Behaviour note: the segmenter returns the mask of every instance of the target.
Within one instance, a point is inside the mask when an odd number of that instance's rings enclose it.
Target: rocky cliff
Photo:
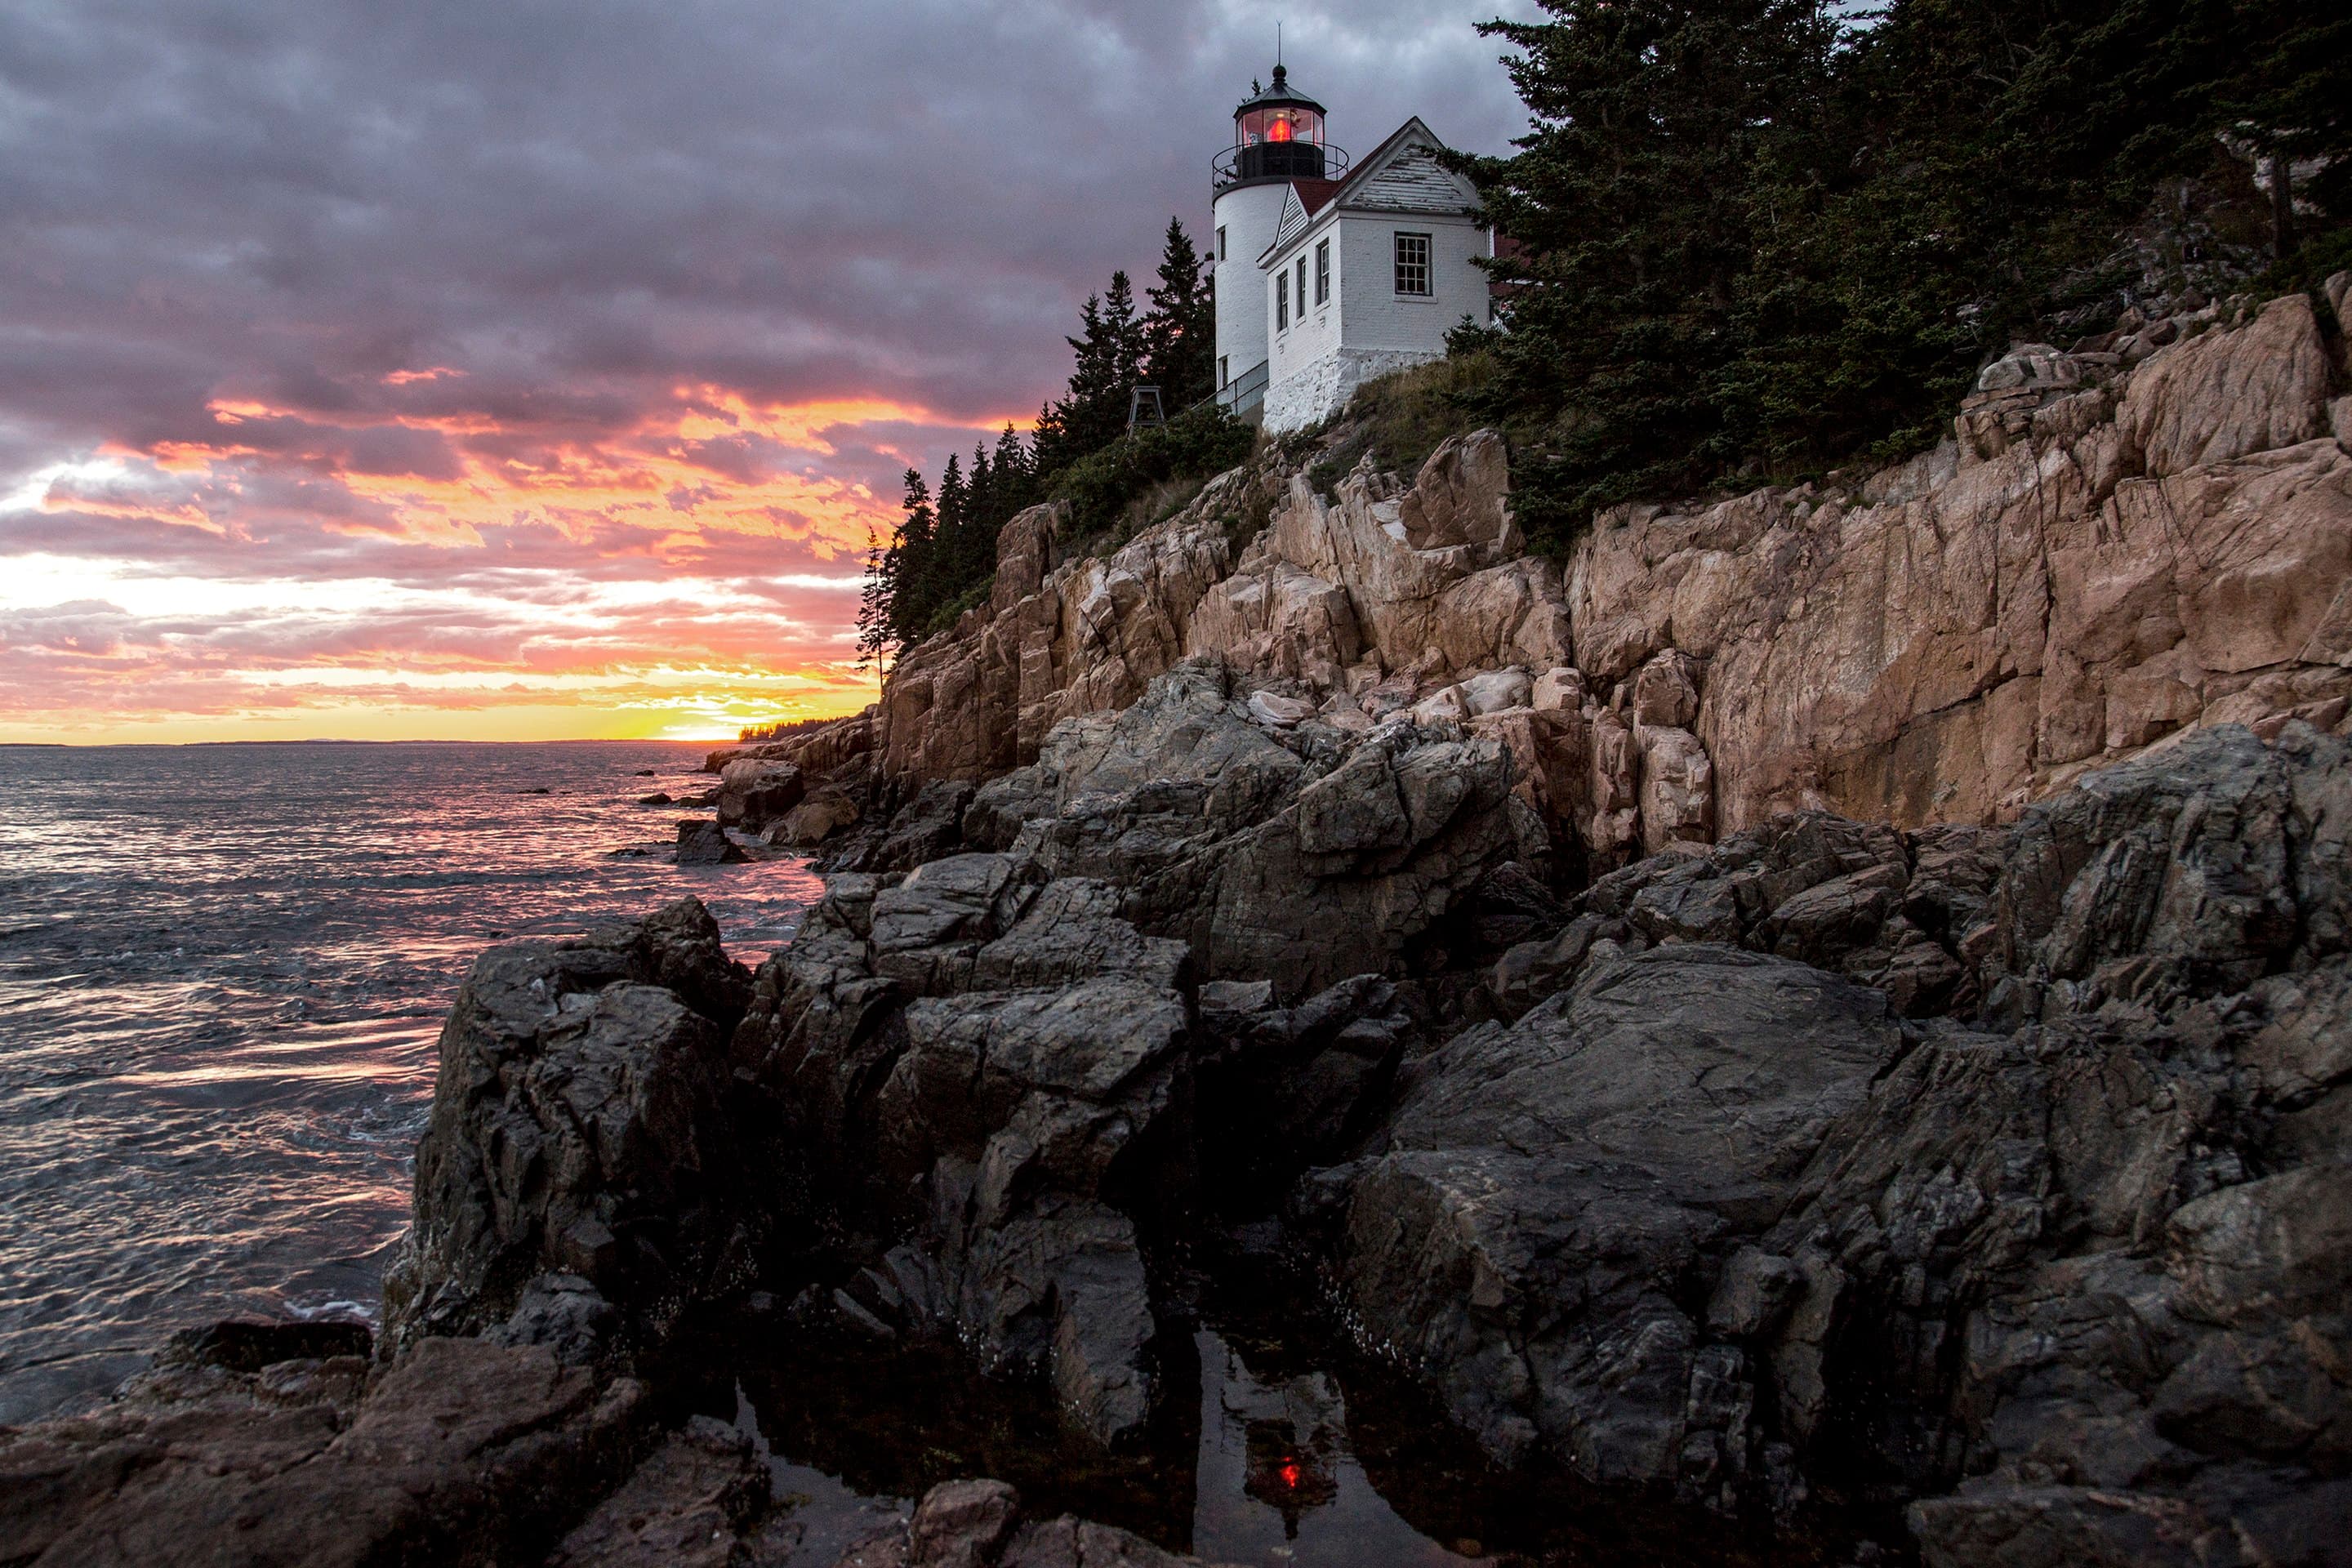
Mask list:
[[[1674,841],[1706,841],[1787,809],[1822,809],[1906,826],[1999,821],[2082,773],[2206,724],[2341,721],[2352,689],[2352,404],[2331,396],[2345,376],[2311,300],[2294,295],[2262,305],[2231,300],[2076,353],[2024,344],[1985,370],[1945,444],[1903,465],[1689,508],[1622,507],[1601,516],[1561,564],[1527,556],[1509,513],[1504,443],[1489,431],[1446,442],[1408,481],[1366,462],[1318,489],[1319,447],[1271,451],[1106,557],[1058,560],[1060,510],[1036,508],[1005,527],[991,604],[904,656],[871,722],[884,799],[897,805],[928,780],[983,780],[1034,761],[1056,722],[1124,707],[1181,657],[1213,656],[1268,698],[1268,711],[1363,728],[1399,710],[1462,721],[1512,752],[1521,790],[1561,842],[1601,868]]]

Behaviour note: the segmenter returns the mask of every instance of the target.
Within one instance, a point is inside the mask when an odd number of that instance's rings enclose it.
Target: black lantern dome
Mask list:
[[[1271,86],[1241,104],[1235,110],[1235,140],[1229,170],[1221,158],[1218,174],[1231,184],[1266,179],[1324,178],[1329,170],[1325,134],[1325,111],[1320,103],[1289,89],[1286,68],[1278,63],[1274,68]]]

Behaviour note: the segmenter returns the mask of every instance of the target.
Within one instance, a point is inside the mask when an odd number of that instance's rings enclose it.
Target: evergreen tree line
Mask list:
[[[2334,0],[1902,0],[1865,16],[1811,0],[1543,0],[1544,20],[1490,23],[1534,127],[1511,158],[1457,160],[1479,186],[1488,217],[1521,248],[1496,264],[1513,289],[1499,332],[1458,331],[1454,346],[1486,348],[1495,365],[1471,412],[1512,428],[1518,510],[1533,537],[1558,550],[1605,504],[1821,468],[1860,455],[1885,459],[1934,439],[1983,362],[2016,338],[2069,341],[2106,328],[2152,262],[2176,287],[2223,255],[2284,289],[2349,263],[2345,219],[2352,215],[2352,9]]]
[[[912,467],[904,473],[903,518],[890,542],[871,543],[858,622],[860,661],[871,661],[946,626],[983,596],[993,573],[996,534],[1021,510],[1062,494],[1074,469],[1125,443],[1133,387],[1158,385],[1165,413],[1173,418],[1213,392],[1213,305],[1208,268],[1179,220],[1171,217],[1156,277],[1139,306],[1128,273],[1117,270],[1104,293],[1089,297],[1082,309],[1080,334],[1067,339],[1076,358],[1066,394],[1046,402],[1026,443],[1009,425],[990,449],[976,444],[967,468],[959,455],[950,455],[935,489]]]

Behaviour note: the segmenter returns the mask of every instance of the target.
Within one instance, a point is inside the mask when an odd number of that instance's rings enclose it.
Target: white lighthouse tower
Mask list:
[[[1234,112],[1234,141],[1213,163],[1216,377],[1221,399],[1240,414],[1254,409],[1265,395],[1269,360],[1268,327],[1263,300],[1265,284],[1259,260],[1274,241],[1293,185],[1305,185],[1319,200],[1346,171],[1346,153],[1326,142],[1324,107],[1289,89],[1284,66],[1276,65],[1270,87],[1241,104]]]

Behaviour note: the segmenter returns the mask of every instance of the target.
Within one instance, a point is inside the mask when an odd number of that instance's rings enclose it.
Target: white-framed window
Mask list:
[[[1229,356],[1221,355],[1218,359],[1218,384],[1221,388],[1230,384],[1229,370]]]
[[[1289,274],[1286,268],[1276,275],[1276,331],[1286,330],[1289,320]]]
[[[1432,236],[1426,233],[1399,232],[1394,233],[1395,292],[1400,296],[1428,297],[1433,293],[1431,265]]]
[[[1318,243],[1315,253],[1315,274],[1314,302],[1318,307],[1328,303],[1330,279],[1330,241],[1327,238]]]
[[[1224,226],[1219,226],[1215,232],[1215,259],[1221,261],[1227,258],[1227,232]]]
[[[1296,294],[1300,316],[1303,318],[1307,308],[1307,265],[1306,257],[1302,255],[1297,260],[1296,269]]]

